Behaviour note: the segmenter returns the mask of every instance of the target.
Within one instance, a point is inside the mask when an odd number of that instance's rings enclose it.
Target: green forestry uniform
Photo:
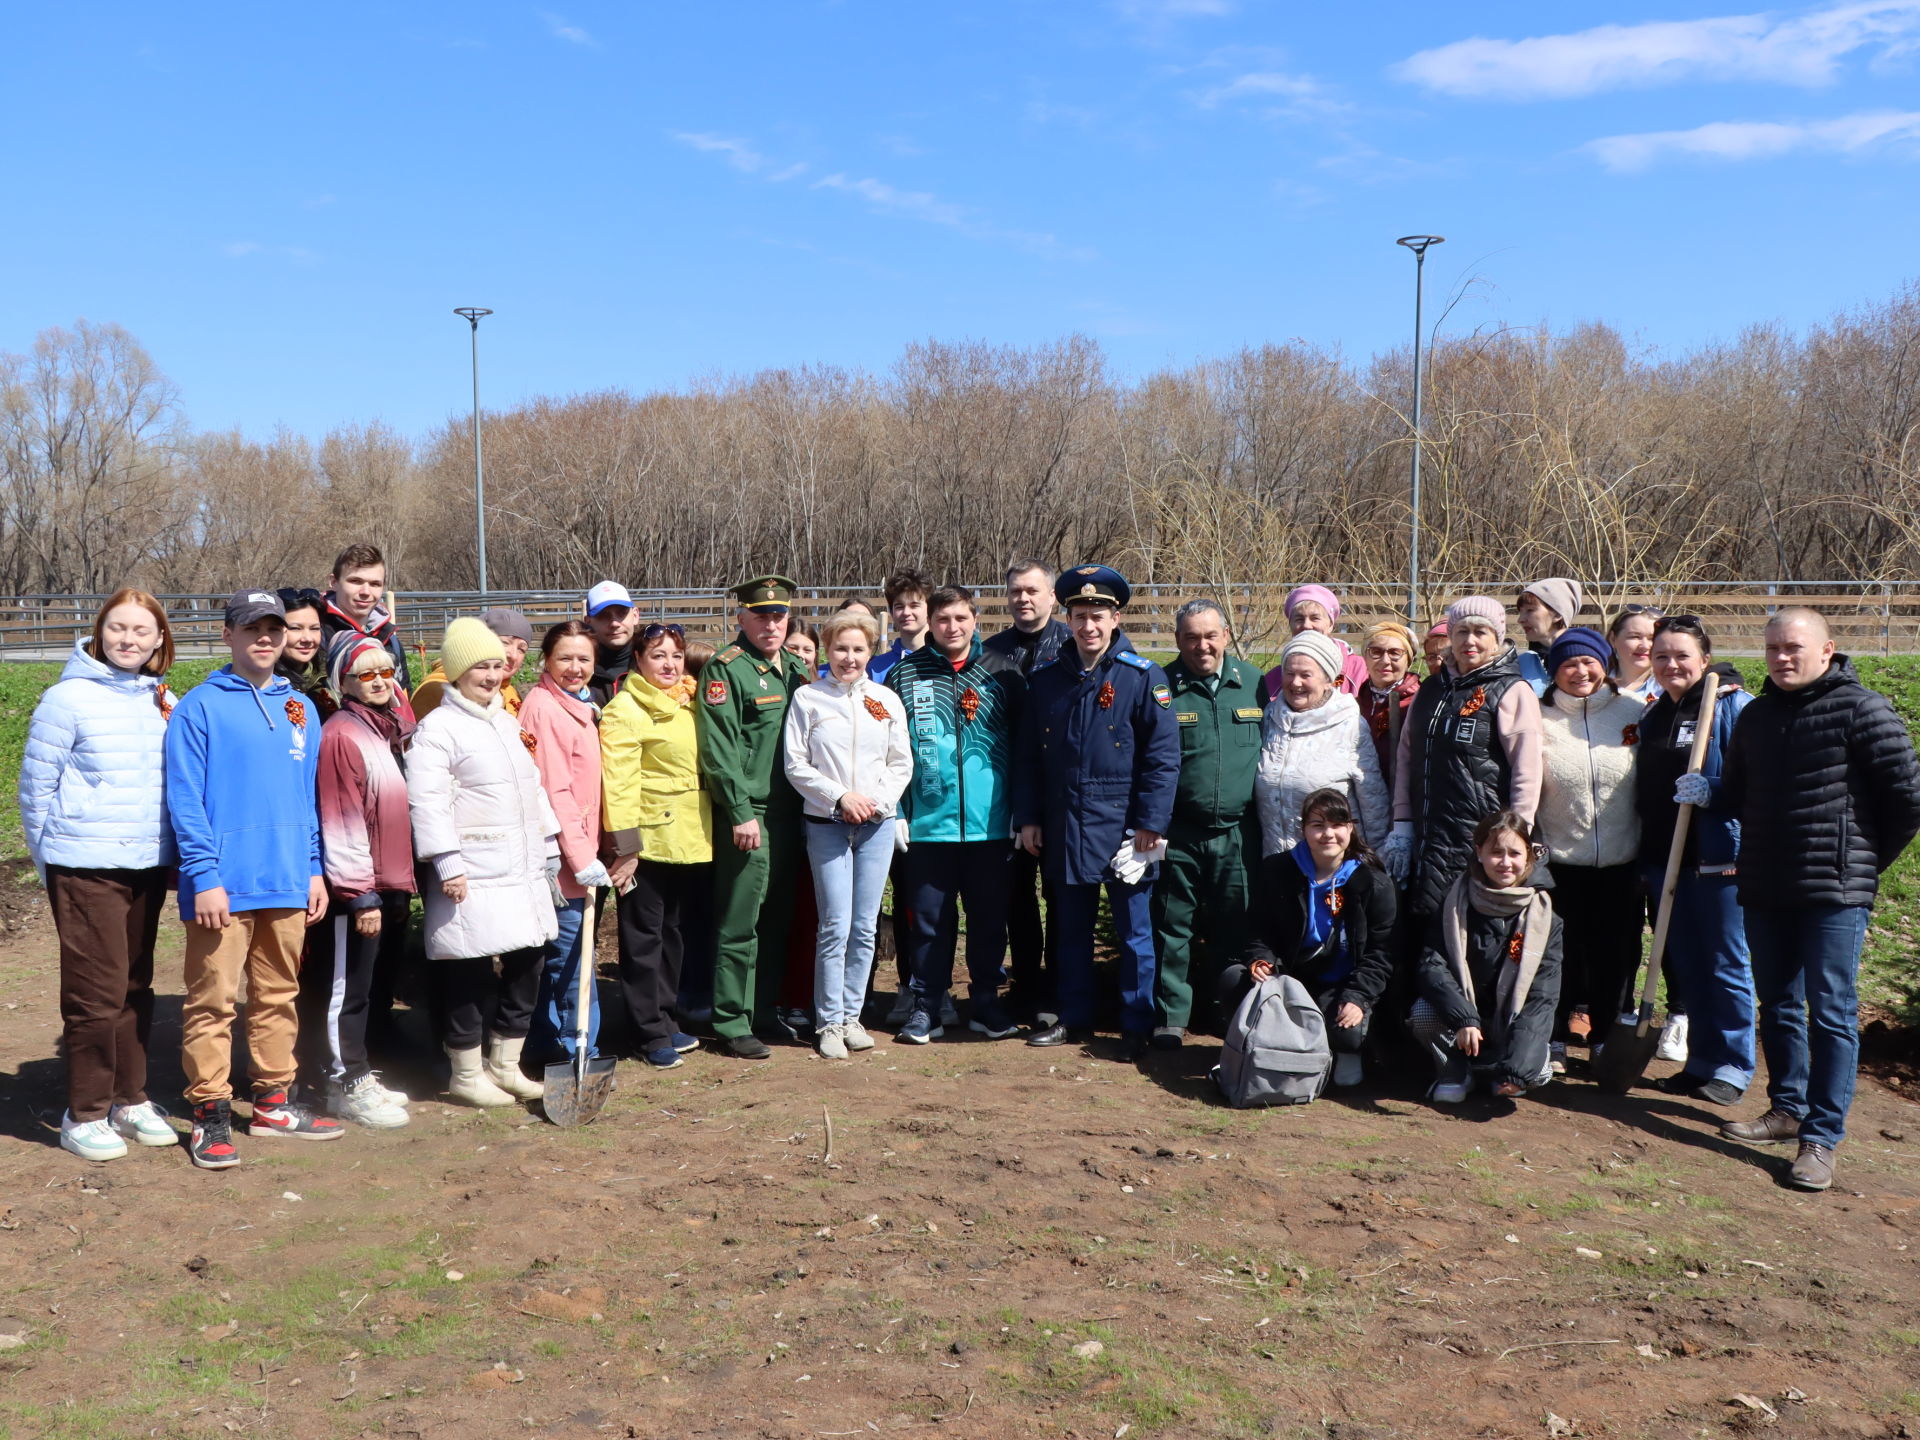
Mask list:
[[[697,722],[700,772],[713,806],[715,880],[714,1031],[724,1039],[737,1039],[770,1027],[782,977],[798,856],[803,842],[801,798],[786,779],[783,751],[784,722],[790,696],[812,678],[802,660],[782,648],[770,660],[753,648],[743,634],[707,662],[698,680]],[[745,583],[732,591],[745,609],[787,612],[795,585],[782,577],[768,575]],[[760,848],[744,852],[733,843],[731,827],[758,819],[762,836]]]
[[[1154,894],[1155,926],[1161,947],[1156,986],[1157,1028],[1184,1029],[1191,1020],[1196,976],[1190,973],[1197,940],[1205,947],[1210,971],[1240,960],[1250,939],[1248,854],[1258,863],[1260,843],[1254,800],[1255,777],[1262,736],[1261,671],[1229,655],[1215,676],[1202,679],[1178,660],[1166,667],[1181,746],[1181,767],[1165,862]]]

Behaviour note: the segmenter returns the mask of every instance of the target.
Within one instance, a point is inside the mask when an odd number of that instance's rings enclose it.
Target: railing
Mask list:
[[[1920,654],[1920,582],[1751,581],[1694,583],[1667,587],[1610,583],[1588,587],[1587,623],[1602,624],[1600,605],[1608,612],[1629,600],[1700,616],[1724,654],[1758,653],[1767,616],[1784,604],[1808,605],[1826,615],[1840,648],[1852,654]],[[1251,651],[1275,650],[1287,630],[1279,611],[1289,585],[1195,585],[1140,585],[1129,608],[1125,627],[1140,649],[1172,650],[1173,612],[1188,599],[1207,595],[1226,607]],[[582,614],[582,592],[571,590],[400,593],[394,598],[398,622],[410,649],[433,650],[450,619],[499,605],[521,610],[539,634],[549,624]],[[105,595],[0,595],[0,660],[59,659],[89,627]],[[722,643],[733,635],[736,602],[726,589],[634,589],[635,607],[645,619],[680,623],[691,637]],[[213,654],[219,650],[225,595],[163,595],[180,654]],[[1404,617],[1405,585],[1335,584],[1345,606],[1337,629],[1351,639],[1373,620]],[[877,586],[803,587],[795,602],[796,613],[811,623],[826,617],[849,592],[879,597]],[[1435,619],[1449,600],[1478,589],[1513,604],[1520,585],[1512,581],[1473,587],[1438,585],[1421,587]],[[990,633],[1007,625],[1001,585],[979,585],[982,628]]]

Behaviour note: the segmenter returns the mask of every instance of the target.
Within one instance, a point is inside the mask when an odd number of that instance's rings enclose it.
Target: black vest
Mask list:
[[[1411,732],[1409,786],[1415,826],[1413,860],[1408,883],[1409,906],[1416,915],[1436,914],[1450,885],[1472,863],[1472,832],[1481,820],[1509,804],[1511,767],[1496,727],[1499,702],[1512,685],[1525,683],[1518,673],[1517,652],[1510,646],[1502,656],[1461,678],[1444,669],[1422,683],[1405,722]]]

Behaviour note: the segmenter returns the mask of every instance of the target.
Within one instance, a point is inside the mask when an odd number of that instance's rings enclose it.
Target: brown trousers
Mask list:
[[[211,930],[189,921],[186,926],[185,971],[186,997],[182,1015],[185,1098],[192,1104],[231,1098],[230,1072],[233,1024],[242,974],[247,984],[246,1026],[252,1085],[256,1093],[285,1088],[293,1083],[296,1071],[297,1003],[300,965],[307,929],[304,908],[276,908],[234,914],[225,930]]]
[[[154,999],[152,984],[154,948],[159,918],[170,895],[167,869],[81,869],[50,865],[45,878],[60,944],[60,1003],[68,1070],[68,1111],[75,1123],[105,1119],[111,1106],[144,1103]]]

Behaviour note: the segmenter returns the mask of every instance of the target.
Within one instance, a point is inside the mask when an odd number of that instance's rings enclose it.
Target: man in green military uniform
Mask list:
[[[1183,755],[1166,857],[1154,896],[1155,926],[1161,947],[1156,986],[1155,1048],[1179,1049],[1193,1012],[1195,982],[1209,978],[1193,973],[1197,941],[1211,974],[1240,958],[1250,938],[1249,871],[1259,863],[1260,843],[1253,796],[1261,739],[1260,670],[1226,653],[1232,637],[1224,611],[1212,600],[1195,599],[1176,611],[1175,634],[1180,658],[1166,668]]]
[[[780,576],[762,576],[733,588],[739,603],[737,641],[714,655],[701,672],[696,703],[700,769],[713,806],[716,916],[713,1027],[730,1054],[742,1059],[766,1059],[772,1053],[754,1031],[771,1029],[782,975],[798,856],[802,846],[800,797],[787,781],[783,761],[784,722],[790,695],[812,678],[802,660],[784,649],[795,582]]]

